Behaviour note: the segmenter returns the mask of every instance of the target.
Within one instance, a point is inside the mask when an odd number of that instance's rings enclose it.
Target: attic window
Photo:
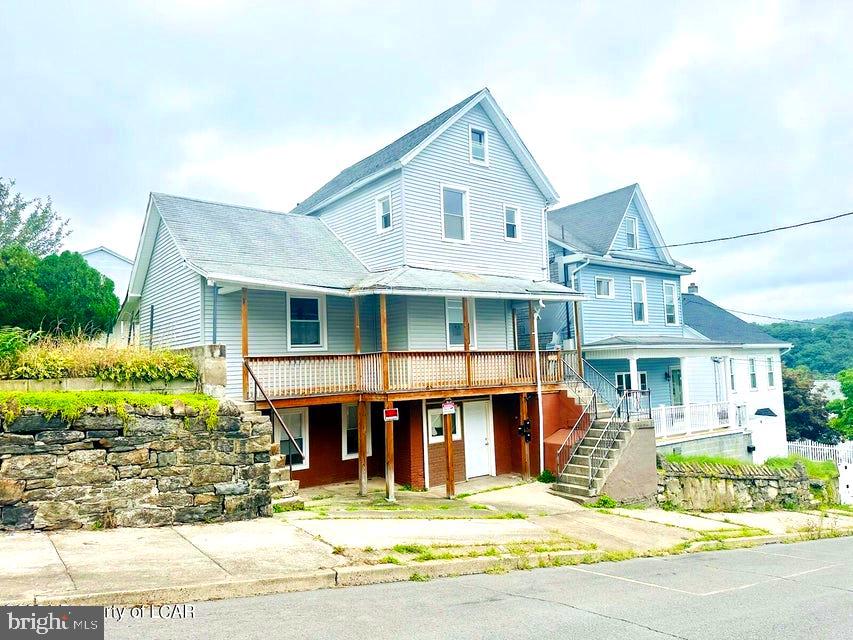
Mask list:
[[[626,243],[628,249],[637,249],[638,245],[637,240],[638,236],[637,229],[637,220],[634,218],[626,218]]]
[[[469,127],[469,158],[472,163],[488,165],[488,142],[487,133],[485,130],[473,127]]]

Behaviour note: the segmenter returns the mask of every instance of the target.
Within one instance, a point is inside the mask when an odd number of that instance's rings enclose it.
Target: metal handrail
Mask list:
[[[558,476],[563,474],[566,468],[570,463],[577,449],[591,426],[597,417],[597,398],[594,390],[590,399],[558,450],[555,457],[557,473]]]
[[[294,437],[274,405],[263,387],[258,380],[254,372],[247,362],[244,360],[243,365],[253,381],[255,393],[254,398],[254,404],[257,408],[257,391],[260,391],[275,417],[287,436],[289,441],[289,445],[288,464],[292,474],[293,460],[293,449],[295,448],[300,457],[304,460],[305,456],[301,448],[297,445]]]
[[[604,463],[607,454],[612,448],[622,430],[622,426],[626,422],[618,418],[625,402],[626,394],[622,394],[619,401],[612,414],[603,428],[602,433],[592,447],[588,457],[588,487],[593,488],[593,480]],[[603,447],[603,452],[596,456],[596,452]],[[618,426],[614,430],[614,424]]]

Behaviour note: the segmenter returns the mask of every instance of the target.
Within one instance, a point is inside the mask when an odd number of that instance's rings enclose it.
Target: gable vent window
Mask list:
[[[628,249],[638,249],[638,243],[637,220],[634,218],[626,218],[626,243]]]
[[[469,130],[469,158],[472,163],[487,165],[488,161],[488,139],[486,130],[470,127]]]
[[[460,241],[467,241],[467,191],[459,188],[443,187],[442,192],[443,227],[443,236],[445,240]]]
[[[519,208],[505,205],[504,211],[505,238],[509,240],[519,240]]]

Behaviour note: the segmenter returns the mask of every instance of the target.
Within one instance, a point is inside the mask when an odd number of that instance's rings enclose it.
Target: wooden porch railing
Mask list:
[[[534,385],[536,381],[536,366],[534,353],[530,351],[473,351],[467,353],[463,351],[409,351],[411,352],[387,352],[388,379],[387,392],[400,392],[501,386]],[[250,356],[245,359],[272,398],[302,397],[353,393],[383,393],[383,353],[364,353],[359,354],[339,354],[267,356]],[[542,352],[541,356],[540,373],[543,384],[556,384],[564,382],[564,365],[559,352]]]

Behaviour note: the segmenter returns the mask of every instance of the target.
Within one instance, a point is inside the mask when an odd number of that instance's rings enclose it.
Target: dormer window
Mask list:
[[[638,243],[637,222],[636,218],[626,218],[626,240],[628,249],[638,249]]]
[[[473,126],[469,128],[469,158],[472,163],[486,165],[488,164],[488,139],[487,132],[483,129],[477,128]]]

